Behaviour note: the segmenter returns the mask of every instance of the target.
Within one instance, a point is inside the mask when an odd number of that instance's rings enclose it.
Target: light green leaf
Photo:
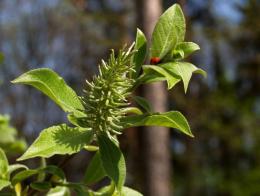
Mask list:
[[[185,26],[185,19],[182,11],[180,6],[177,4],[175,4],[169,8],[160,16],[159,20],[156,25],[152,35],[151,57],[158,57],[161,59],[176,46],[176,44],[183,41],[184,40],[186,24]]]
[[[56,187],[51,189],[47,194],[47,196],[71,196],[69,189],[70,188],[58,186]]]
[[[9,179],[8,178],[8,166],[9,164],[6,156],[4,151],[0,148],[0,179],[5,180]]]
[[[128,187],[123,187],[122,192],[122,196],[143,196],[143,194],[139,193],[139,192]]]
[[[85,173],[83,181],[85,183],[88,185],[92,184],[97,182],[106,176],[106,172],[104,170],[101,159],[99,150],[96,153],[89,164]]]
[[[11,181],[13,185],[17,184],[17,183],[22,181],[30,177],[39,173],[39,170],[24,170],[18,173],[13,177]]]
[[[161,113],[157,113],[149,115],[144,115],[128,116],[121,119],[121,121],[122,125],[126,128],[132,127],[143,126],[161,126],[166,127],[175,128],[187,135],[194,137],[191,131],[188,123],[186,119],[180,112],[176,111],[170,111],[172,112]]]
[[[39,69],[35,69],[23,74],[14,80],[13,79],[12,83],[19,84],[25,84],[30,85],[36,88],[41,91],[49,97],[57,104],[66,112],[72,112],[78,109],[83,110],[84,108],[76,93],[71,89],[59,75],[50,69],[45,68],[41,68]]]
[[[145,65],[143,66],[144,74],[144,78],[146,74],[147,75],[149,76],[152,71],[153,73],[153,71],[158,73],[162,76],[164,77],[167,82],[168,89],[174,88],[172,87],[176,85],[174,84],[177,84],[180,80],[180,79],[177,75],[171,74],[164,69],[158,66],[154,65]]]
[[[100,149],[100,153],[103,166],[103,167],[107,174],[115,183],[116,187],[119,192],[121,192],[123,186],[125,181],[126,173],[126,169],[125,160],[123,155],[119,147],[114,144],[107,136],[103,135],[98,135],[98,141]]]
[[[143,108],[146,112],[150,113],[152,110],[151,106],[148,100],[142,97],[138,96],[134,96],[133,98],[136,103]]]
[[[28,167],[22,164],[13,164],[14,165],[10,165],[8,168],[8,174],[10,175],[15,171],[21,169],[29,170],[28,169]]]
[[[4,188],[9,186],[11,184],[10,181],[6,180],[0,179],[0,191]]]
[[[143,114],[143,113],[139,108],[135,107],[125,107],[127,108],[122,108],[122,110],[121,111],[127,114]]]
[[[186,62],[173,62],[169,63],[161,64],[160,66],[171,73],[171,74],[176,75],[177,75],[182,78],[182,79],[184,86],[185,93],[186,93],[190,79],[191,79],[192,73],[199,73],[203,75],[204,76],[206,76],[206,72],[201,69],[198,68],[194,65],[190,63]]]
[[[40,135],[23,155],[18,159],[19,161],[31,158],[38,157],[43,157],[47,158],[52,156],[56,154],[72,154],[78,152],[86,145],[92,140],[94,132],[89,130],[78,128],[80,127],[74,127],[76,128],[69,127],[65,124],[61,124],[61,125],[51,127],[43,130],[40,134]]]
[[[197,43],[189,42],[181,42],[177,44],[174,50],[177,51],[183,51],[183,58],[186,58],[187,57],[194,52],[200,49],[199,45],[195,44]]]
[[[137,29],[135,44],[134,50],[138,50],[137,51],[132,58],[132,61],[134,65],[134,68],[135,72],[133,74],[133,78],[137,78],[139,74],[141,69],[141,65],[142,65],[145,59],[147,50],[147,41],[145,36],[141,30],[139,29]]]

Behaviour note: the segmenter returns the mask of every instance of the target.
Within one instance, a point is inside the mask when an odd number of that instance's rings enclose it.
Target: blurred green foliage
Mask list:
[[[5,152],[6,153],[10,155],[14,154],[18,154],[23,153],[27,146],[25,140],[18,137],[17,131],[14,127],[10,126],[10,120],[9,116],[5,115],[0,115],[0,148],[2,148]]]

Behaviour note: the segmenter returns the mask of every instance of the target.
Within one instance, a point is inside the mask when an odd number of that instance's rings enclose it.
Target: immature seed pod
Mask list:
[[[150,60],[150,64],[152,65],[156,65],[160,63],[161,61],[162,60],[158,57],[152,57]]]

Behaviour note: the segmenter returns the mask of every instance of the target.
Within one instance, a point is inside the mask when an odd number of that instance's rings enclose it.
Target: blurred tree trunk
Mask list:
[[[143,155],[142,160],[143,160],[144,178],[144,195],[155,196],[171,196],[171,188],[170,184],[171,180],[170,163],[170,152],[169,145],[170,137],[168,128],[158,127],[150,127],[143,129],[141,140],[142,144]],[[144,32],[148,40],[151,40],[152,31],[153,31],[155,24],[162,12],[162,4],[161,0],[143,0],[141,1],[136,1],[137,5],[138,13],[137,22],[141,25]],[[142,92],[143,96],[149,100],[152,104],[153,110],[158,112],[162,112],[166,111],[167,105],[167,92],[165,87],[163,83],[156,83],[152,84],[143,86]]]

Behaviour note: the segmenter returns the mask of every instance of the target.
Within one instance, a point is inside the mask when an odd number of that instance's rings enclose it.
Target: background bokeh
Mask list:
[[[188,27],[186,38],[199,44],[202,49],[188,60],[209,72],[206,80],[198,76],[193,77],[186,96],[180,84],[169,92],[169,109],[179,110],[183,112],[189,121],[196,139],[190,139],[175,131],[171,131],[171,146],[173,174],[172,179],[173,188],[175,195],[232,195],[237,196],[260,195],[260,55],[259,51],[260,43],[260,0],[188,0],[177,2],[182,3],[186,18]],[[90,78],[97,70],[97,66],[101,58],[106,59],[111,48],[119,49],[124,43],[131,43],[134,39],[136,29],[139,25],[137,18],[138,12],[146,11],[139,8],[139,2],[128,0],[0,0],[0,50],[5,56],[4,62],[0,64],[0,114],[10,114],[12,125],[19,130],[19,135],[25,139],[30,144],[43,128],[66,121],[66,116],[57,106],[40,93],[29,87],[13,85],[9,82],[22,73],[32,68],[47,67],[54,69],[80,94],[85,80]],[[78,159],[72,160],[70,164],[76,169],[67,169],[68,177],[73,180],[78,180],[82,175],[82,169],[87,165],[88,157],[87,153],[82,153]],[[138,171],[130,167],[128,183],[133,187],[142,188],[138,180]],[[165,9],[177,1],[164,0],[163,5]],[[127,155],[129,144],[122,146]],[[49,162],[56,162],[60,157],[55,157]],[[28,163],[33,166],[37,165],[37,161]],[[127,143],[127,138],[123,137],[123,144]],[[134,161],[128,159],[129,165]]]

